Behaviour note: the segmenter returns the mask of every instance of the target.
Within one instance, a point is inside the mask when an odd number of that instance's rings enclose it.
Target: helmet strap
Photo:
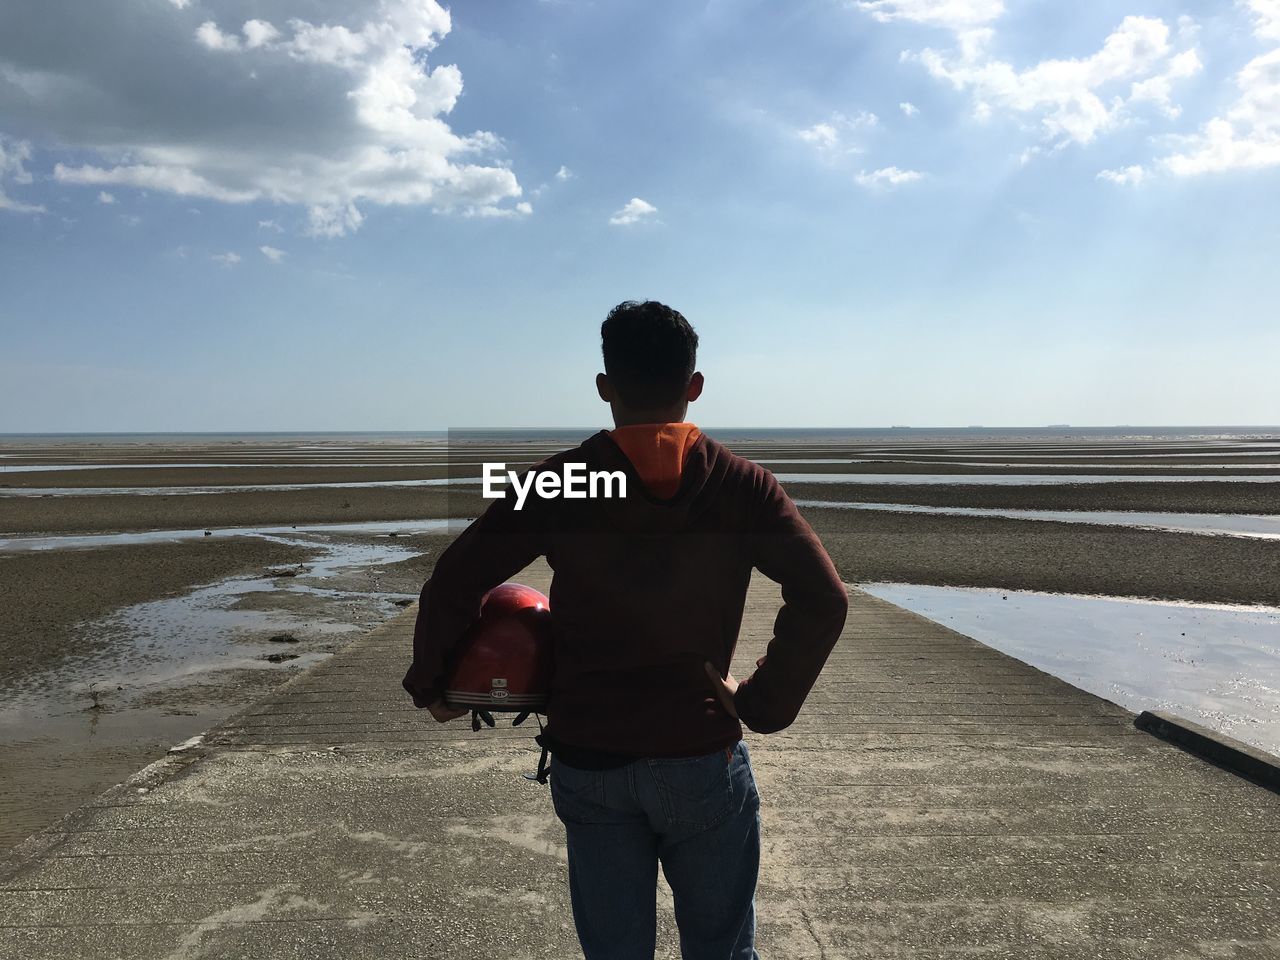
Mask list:
[[[547,760],[550,752],[543,738],[545,732],[539,715],[535,712],[534,716],[538,723],[540,733],[535,738],[535,742],[541,746],[541,753],[537,770],[535,774],[524,774],[525,778],[545,785],[551,772]],[[526,715],[522,715],[515,723],[519,723]]]

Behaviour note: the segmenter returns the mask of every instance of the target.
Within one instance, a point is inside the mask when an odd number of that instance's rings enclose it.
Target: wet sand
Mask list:
[[[887,582],[1007,588],[1060,593],[1111,595],[1221,603],[1280,605],[1280,542],[1063,523],[996,518],[900,514],[806,507],[801,510],[821,537],[844,580],[851,582]]]
[[[242,573],[257,572],[268,566],[300,563],[310,556],[309,552],[255,538],[230,538],[191,543],[132,545],[104,549],[0,554],[0,688],[10,690],[21,678],[51,668],[63,657],[81,657],[101,649],[104,640],[76,629],[80,623],[95,620],[123,606],[185,593],[192,587]]]
[[[125,546],[104,549],[0,555],[0,687],[4,692],[0,714],[0,768],[4,773],[0,796],[0,847],[8,846],[64,815],[135,770],[162,756],[172,744],[191,736],[266,693],[283,679],[265,672],[223,671],[215,684],[197,692],[176,687],[126,708],[113,706],[114,685],[73,695],[68,688],[55,691],[56,709],[23,707],[32,700],[23,693],[43,680],[57,684],[73,664],[94,657],[109,659],[112,648],[127,641],[116,632],[91,630],[83,626],[127,605],[182,595],[198,585],[275,566],[307,561],[310,552],[254,538],[232,538],[206,542]]]
[[[312,523],[426,519],[476,516],[488,505],[476,492],[430,487],[406,488],[361,488],[178,495],[119,495],[31,498],[0,498],[0,534],[83,533]]]
[[[951,485],[796,483],[787,485],[794,499],[1020,509],[1077,510],[1085,511],[1118,510],[1150,512],[1280,514],[1280,484],[1197,481],[1176,483],[1103,483],[1024,486],[1012,485]]]
[[[101,469],[6,472],[0,464],[0,496],[7,489],[54,487],[99,487],[106,478],[113,485],[133,487],[195,486],[211,484],[222,485],[305,484],[402,481],[445,478],[451,476],[479,475],[479,468],[426,465],[399,467],[370,466],[226,467],[203,467],[105,468]]]

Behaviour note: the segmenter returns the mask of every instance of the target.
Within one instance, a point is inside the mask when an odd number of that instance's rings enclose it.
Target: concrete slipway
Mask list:
[[[764,805],[764,861],[758,901],[760,952],[766,958],[1150,958],[1280,958],[1280,797],[1134,728],[1132,715],[929,621],[854,590],[846,633],[798,722],[782,735],[749,737]],[[569,911],[562,829],[551,810],[548,789],[520,776],[534,769],[538,754],[525,728],[470,731],[464,720],[438,726],[400,691],[414,617],[411,609],[207,735],[202,743],[177,751],[0,859],[0,958],[423,958],[457,960],[579,957]],[[742,674],[763,650],[778,601],[775,585],[759,579],[752,584],[738,664]],[[678,956],[665,888],[659,956]],[[537,567],[518,579],[545,585],[548,571]]]

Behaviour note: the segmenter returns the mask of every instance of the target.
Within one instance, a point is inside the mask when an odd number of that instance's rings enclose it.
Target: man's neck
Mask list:
[[[687,412],[687,405],[679,409],[673,409],[661,411],[636,411],[613,409],[613,417],[615,428],[645,424],[684,423]]]

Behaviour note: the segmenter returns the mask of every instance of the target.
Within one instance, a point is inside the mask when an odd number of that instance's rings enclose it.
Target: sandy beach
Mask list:
[[[452,533],[444,521],[472,519],[487,506],[472,483],[482,461],[527,464],[571,443],[308,441],[0,442],[0,679],[9,704],[0,714],[0,762],[8,772],[0,803],[6,825],[0,843],[13,842],[332,652],[413,600]],[[731,448],[770,467],[798,501],[1073,511],[1129,511],[1266,517],[1280,511],[1280,443],[1256,437],[1236,442],[1147,439],[1047,443],[1033,439],[883,443],[732,441]],[[1002,588],[1238,604],[1280,604],[1280,540],[1144,529],[1121,518],[1113,525],[803,506],[846,581]],[[87,535],[116,535],[104,542],[76,540]]]

